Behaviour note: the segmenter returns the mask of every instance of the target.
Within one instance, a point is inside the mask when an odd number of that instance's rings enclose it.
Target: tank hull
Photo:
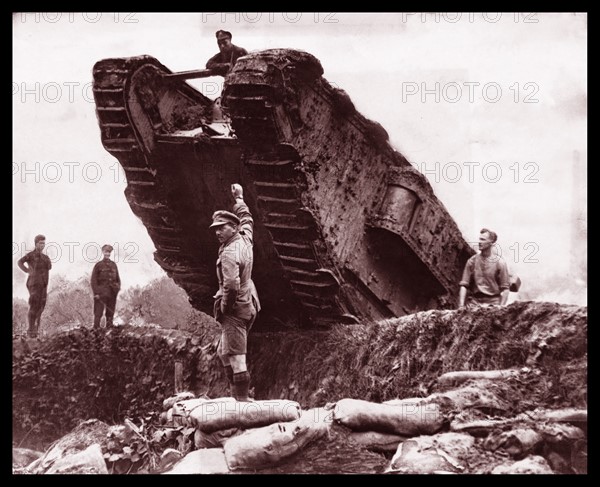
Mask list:
[[[215,133],[210,125],[214,103],[150,56],[99,61],[94,68],[94,93],[103,146],[122,164],[128,183],[125,195],[133,212],[141,219],[154,243],[156,262],[187,292],[194,307],[210,314],[217,285],[214,267],[218,248],[214,234],[208,230],[214,210],[231,208],[230,184],[240,182],[245,188],[246,199],[255,218],[254,278],[263,306],[256,329],[276,329],[359,322],[403,315],[425,309],[454,306],[461,271],[472,251],[423,176],[389,145],[386,130],[358,113],[346,93],[333,87],[323,78],[320,63],[310,54],[288,50],[269,50],[241,57],[225,81],[223,100],[236,135]]]

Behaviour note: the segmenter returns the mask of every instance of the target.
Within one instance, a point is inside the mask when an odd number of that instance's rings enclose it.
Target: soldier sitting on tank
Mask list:
[[[231,43],[232,35],[229,31],[220,30],[216,32],[217,42],[220,52],[209,59],[206,64],[206,68],[212,70],[214,73],[225,77],[233,67],[238,58],[247,54],[246,50]]]
[[[91,285],[94,296],[94,328],[100,328],[100,321],[105,311],[106,319],[106,328],[113,327],[113,318],[116,305],[117,295],[120,289],[121,285],[120,277],[116,263],[110,259],[110,255],[113,250],[111,245],[107,244],[102,246],[102,250],[104,259],[95,264],[92,272],[91,281]]]
[[[498,305],[505,305],[508,299],[510,282],[507,264],[500,256],[492,253],[492,248],[497,239],[497,234],[486,228],[480,230],[479,245],[480,253],[473,256],[466,263],[460,284],[459,297],[459,308],[464,306],[471,307],[485,304]]]

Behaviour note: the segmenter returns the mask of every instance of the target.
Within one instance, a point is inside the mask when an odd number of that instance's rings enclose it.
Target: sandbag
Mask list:
[[[230,428],[232,429],[221,430],[210,433],[206,433],[198,429],[195,430],[194,435],[194,444],[196,449],[213,448],[222,448],[225,442],[232,436],[243,433],[237,428]]]
[[[531,428],[516,428],[510,431],[492,432],[486,439],[483,444],[484,449],[495,451],[501,448],[513,457],[518,458],[534,452],[540,447],[543,441],[542,437],[538,432]]]
[[[555,410],[537,409],[532,412],[528,412],[528,418],[540,421],[577,423],[587,423],[588,414],[587,409],[575,408],[564,408]]]
[[[164,400],[163,403],[163,410],[165,411],[173,407],[175,403],[180,401],[192,399],[195,397],[193,393],[185,391],[187,392],[181,392]]]
[[[207,400],[202,398],[194,398],[175,402],[172,408],[172,414],[174,417],[178,416],[183,417],[187,417],[191,411],[200,405],[207,402]]]
[[[188,416],[190,412],[201,404],[209,403],[214,402],[235,402],[235,398],[231,397],[220,397],[212,399],[200,398],[196,398],[185,400],[177,401],[173,406],[173,416]]]
[[[496,466],[491,472],[493,474],[498,474],[502,475],[511,474],[540,474],[545,475],[554,473],[544,458],[540,456],[529,456],[524,459],[513,463],[500,465]]]
[[[545,442],[552,444],[569,443],[573,443],[579,440],[583,440],[585,438],[585,434],[583,430],[575,426],[564,423],[550,423],[544,424],[536,425],[536,429],[541,435]]]
[[[376,432],[372,431],[364,432],[358,432],[354,431],[349,435],[349,439],[355,443],[375,452],[396,452],[399,444],[408,438],[405,436]]]
[[[400,444],[396,453],[392,459],[389,468],[385,471],[388,473],[394,472],[410,474],[454,473],[464,470],[464,467],[455,459],[450,456],[442,449],[422,444],[418,440],[410,439]]]
[[[170,470],[162,473],[165,474],[174,474],[178,475],[187,474],[225,474],[229,472],[222,449],[203,449],[195,451],[189,453]]]
[[[331,413],[323,408],[316,408],[304,412],[299,420],[290,422],[282,422],[259,428],[249,430],[226,441],[224,445],[225,456],[228,466],[231,470],[242,469],[254,469],[273,465],[297,452],[312,442],[328,435]]]
[[[470,409],[480,409],[486,411],[493,411],[499,414],[509,410],[510,406],[507,402],[496,394],[494,388],[488,386],[491,384],[487,381],[478,381],[465,386],[443,392],[434,393],[425,398],[425,403],[434,403],[457,410]]]
[[[246,402],[212,401],[201,404],[189,413],[192,424],[202,431],[208,433],[220,430],[234,428],[246,429],[258,427],[275,423],[298,420],[301,415],[301,407],[296,401],[282,400],[266,400],[262,401]]]
[[[166,469],[172,466],[181,460],[183,456],[181,452],[173,448],[168,448],[162,452],[160,458],[160,465],[161,469]]]
[[[439,433],[433,435],[425,435],[411,438],[411,440],[416,442],[420,450],[431,448],[438,448],[442,450],[452,458],[458,461],[464,461],[468,460],[469,455],[475,443],[475,438],[468,434],[449,432]]]
[[[198,398],[179,401],[174,404],[172,408],[172,421],[175,426],[192,426],[192,421],[190,415],[192,411],[202,404],[205,404],[215,402],[236,402],[232,396],[212,399]]]
[[[374,403],[355,399],[342,399],[335,404],[334,411],[334,421],[350,428],[355,431],[374,431],[397,434],[404,436],[414,436],[422,434],[433,434],[441,429],[445,422],[445,418],[441,412],[438,404],[410,404],[403,406]]]

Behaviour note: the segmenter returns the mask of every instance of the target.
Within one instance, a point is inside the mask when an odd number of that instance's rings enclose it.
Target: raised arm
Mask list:
[[[243,197],[243,189],[240,184],[234,183],[231,188],[232,195],[235,201],[233,211],[240,219],[240,230],[253,242],[253,219],[250,211]]]

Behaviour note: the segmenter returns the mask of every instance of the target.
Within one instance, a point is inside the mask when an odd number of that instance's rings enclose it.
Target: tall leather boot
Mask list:
[[[233,376],[233,395],[237,401],[246,402],[252,401],[248,396],[249,385],[250,381],[250,375],[246,370],[245,372],[235,373]]]

